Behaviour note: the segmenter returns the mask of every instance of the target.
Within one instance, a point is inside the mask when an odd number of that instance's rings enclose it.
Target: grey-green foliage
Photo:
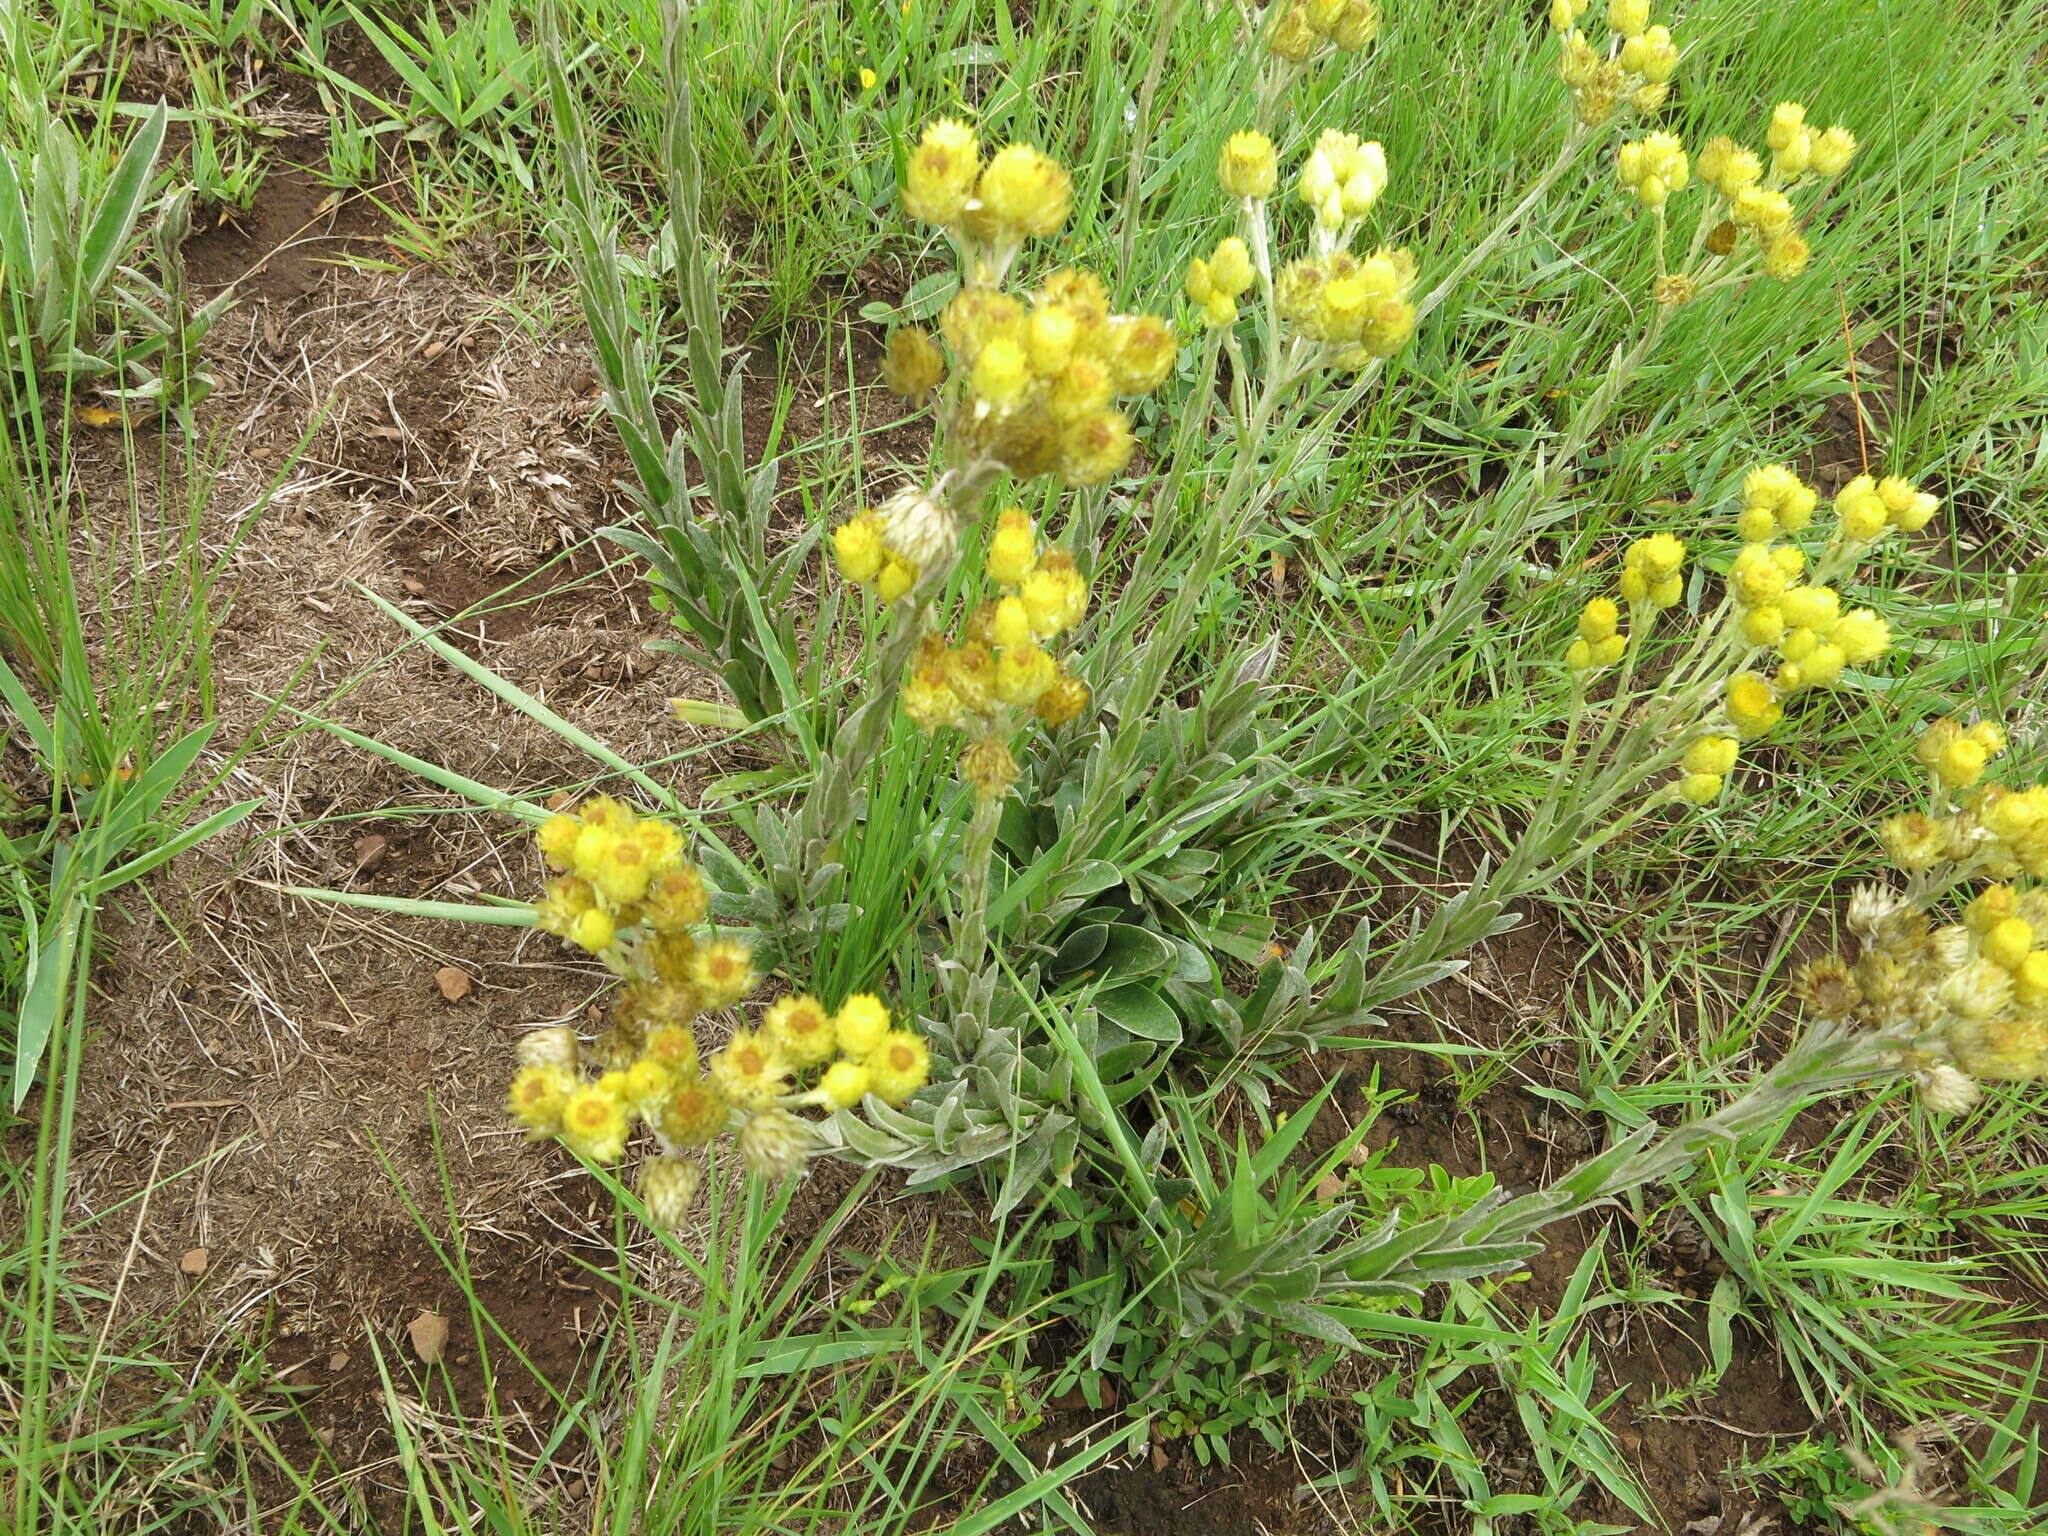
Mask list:
[[[721,677],[750,721],[801,718],[815,692],[798,687],[791,659],[801,654],[791,598],[816,542],[815,531],[771,549],[770,522],[778,477],[775,463],[752,465],[743,441],[743,377],[738,361],[727,369],[718,296],[700,221],[702,167],[694,137],[688,29],[672,14],[662,63],[669,104],[665,138],[669,240],[676,251],[674,306],[684,334],[683,428],[669,433],[655,397],[660,360],[619,248],[618,229],[595,169],[582,108],[573,95],[558,39],[549,34],[544,47],[560,144],[564,203],[554,231],[576,274],[611,417],[632,462],[648,528],[607,528],[606,535],[650,563],[658,593],[678,624],[680,654]],[[829,597],[815,627],[829,633],[836,605]]]
[[[160,105],[141,125],[110,172],[97,173],[93,151],[66,119],[49,111],[25,128],[7,126],[5,153],[0,155],[0,320],[14,367],[34,375],[110,372],[115,361],[100,352],[102,324],[110,317],[113,281],[146,202],[167,125],[167,110]]]

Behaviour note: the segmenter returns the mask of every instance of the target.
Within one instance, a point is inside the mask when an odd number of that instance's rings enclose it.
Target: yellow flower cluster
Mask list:
[[[1000,745],[1015,711],[1029,711],[1048,726],[1073,720],[1088,703],[1088,688],[1045,646],[1077,625],[1088,609],[1089,585],[1065,550],[1042,550],[1029,514],[1014,506],[1000,514],[988,546],[984,573],[1002,595],[982,605],[966,622],[962,643],[950,646],[938,635],[925,635],[901,693],[904,710],[926,731],[945,726],[965,727],[980,742]],[[1003,772],[1008,751],[981,753],[968,776],[989,793],[1002,794],[1015,771]]]
[[[1727,684],[1726,705],[1730,723],[1743,738],[1764,734],[1782,716],[1782,699],[1806,689],[1834,684],[1846,666],[1859,666],[1878,658],[1890,647],[1886,620],[1868,608],[1844,608],[1837,590],[1823,580],[1807,581],[1807,555],[1799,543],[1774,541],[1778,534],[1795,535],[1809,527],[1819,495],[1784,465],[1764,465],[1746,475],[1738,531],[1744,541],[1730,569],[1731,623],[1747,664]],[[1872,544],[1892,530],[1918,531],[1932,516],[1939,503],[1904,480],[1888,478],[1880,484],[1861,475],[1844,487],[1834,500],[1836,525],[1821,563],[1824,570],[1849,569]],[[1780,663],[1768,681],[1748,667],[1757,651],[1774,649]]]
[[[1621,602],[1628,604],[1631,619],[1637,622],[1678,603],[1683,595],[1682,570],[1686,552],[1684,542],[1671,535],[1660,533],[1636,540],[1626,552],[1618,593]],[[1587,603],[1580,616],[1577,636],[1567,650],[1566,662],[1576,675],[1615,665],[1626,653],[1628,636],[1620,631],[1621,606],[1614,598],[1596,597]]]
[[[926,565],[951,554],[959,532],[950,510],[940,501],[919,488],[909,487],[895,493],[877,508],[863,510],[833,531],[834,555],[843,574],[856,585],[873,587],[881,603],[893,603],[914,590]]]
[[[1325,130],[1306,157],[1294,187],[1315,218],[1311,257],[1291,262],[1272,275],[1274,309],[1296,335],[1320,344],[1320,362],[1355,369],[1394,353],[1412,337],[1417,313],[1409,295],[1417,273],[1408,250],[1383,248],[1362,259],[1349,251],[1350,242],[1389,182],[1384,147],[1343,131]],[[1219,159],[1218,180],[1226,194],[1239,201],[1256,239],[1251,247],[1236,235],[1221,240],[1208,257],[1191,262],[1185,290],[1210,328],[1228,327],[1238,316],[1238,299],[1259,281],[1267,248],[1268,212],[1264,205],[1279,183],[1272,142],[1253,129],[1231,135]]]
[[[952,358],[953,396],[943,414],[966,462],[985,461],[1022,478],[1057,471],[1070,486],[1099,485],[1122,470],[1134,448],[1127,418],[1111,404],[1117,397],[1150,394],[1170,375],[1179,347],[1171,324],[1157,316],[1113,314],[1102,282],[1084,269],[1056,270],[1027,301],[997,286],[1023,239],[1055,235],[1068,217],[1071,179],[1058,162],[1027,145],[1009,144],[984,162],[974,131],[952,119],[931,123],[909,158],[902,197],[907,212],[951,231],[969,253],[966,280],[942,314],[940,328]],[[913,399],[928,394],[947,377],[946,360],[928,334],[907,327],[893,334],[882,372],[887,386]],[[886,599],[893,581],[877,575]]]
[[[1800,230],[1789,190],[1815,177],[1832,179],[1848,167],[1857,146],[1853,135],[1839,124],[1817,134],[1804,123],[1804,107],[1792,101],[1776,106],[1766,136],[1773,160],[1767,174],[1759,154],[1722,135],[1709,140],[1697,156],[1695,168],[1701,181],[1716,190],[1722,202],[1722,221],[1707,238],[1707,250],[1715,256],[1731,255],[1746,232],[1761,253],[1763,270],[1775,279],[1788,281],[1804,273],[1812,252]]]
[[[810,1131],[791,1110],[807,1106],[851,1108],[868,1092],[896,1105],[925,1084],[929,1054],[914,1033],[891,1028],[888,1011],[872,997],[852,997],[835,1015],[807,994],[785,997],[765,1010],[759,1029],[741,1029],[701,1068],[694,1022],[702,1013],[738,1002],[758,981],[747,946],[689,933],[708,911],[701,877],[682,861],[675,829],[602,796],[572,815],[555,816],[538,829],[537,842],[552,867],[574,871],[551,883],[542,925],[584,947],[599,949],[628,980],[613,1000],[607,1027],[586,1049],[566,1025],[536,1030],[522,1039],[507,1110],[536,1139],[553,1138],[590,1162],[618,1162],[636,1125],[646,1126],[659,1150],[641,1166],[640,1191],[657,1224],[674,1225],[694,1195],[702,1173],[679,1152],[706,1145],[738,1124],[738,1143],[749,1169],[772,1178],[799,1171],[810,1149]],[[613,921],[604,945],[593,944],[588,912]],[[794,1080],[816,1070],[819,1080],[806,1092]]]
[[[1293,65],[1302,65],[1329,51],[1358,52],[1369,46],[1378,34],[1382,18],[1375,0],[1293,0],[1277,13],[1267,36],[1267,51]]]
[[[1576,117],[1589,128],[1605,124],[1623,101],[1640,114],[1656,110],[1666,102],[1679,57],[1668,26],[1649,24],[1649,0],[1610,0],[1605,16],[1612,38],[1605,54],[1589,42],[1579,24],[1589,7],[1589,0],[1551,0],[1549,22],[1560,42],[1559,74],[1571,92]]]
[[[1847,922],[1861,949],[1853,965],[1832,956],[1807,967],[1798,980],[1808,1006],[1913,1040],[1901,1063],[1917,1077],[1923,1102],[1950,1113],[1966,1109],[1978,1098],[1977,1079],[2019,1081],[2048,1076],[2048,889],[2038,882],[2048,879],[2048,785],[2012,787],[1981,781],[1985,767],[2006,745],[2004,728],[1995,719],[1968,723],[1944,719],[1927,726],[1914,752],[1929,773],[1934,814],[1894,816],[1879,829],[1890,856],[1911,877],[1907,893],[1863,885],[1852,896]],[[1988,877],[1952,922],[1937,926],[1928,914],[1935,894]]]
[[[1325,344],[1330,362],[1339,367],[1362,368],[1373,359],[1391,356],[1413,336],[1417,312],[1409,297],[1416,269],[1408,250],[1382,248],[1362,260],[1341,249],[1322,259],[1290,262],[1276,278],[1275,301],[1279,314],[1300,334]]]
[[[1237,298],[1253,286],[1256,276],[1248,249],[1240,237],[1230,236],[1220,240],[1208,259],[1196,258],[1191,261],[1185,284],[1186,296],[1200,308],[1204,325],[1215,328],[1233,324],[1238,314]]]
[[[1305,160],[1297,181],[1297,191],[1302,201],[1310,207],[1322,229],[1333,232],[1354,224],[1368,214],[1388,185],[1389,171],[1383,146],[1375,141],[1361,142],[1356,135],[1336,130],[1324,130]]]
[[[990,247],[1013,247],[1029,236],[1046,237],[1057,233],[1067,218],[1071,200],[1071,178],[1063,166],[1031,145],[1010,143],[983,163],[978,138],[969,126],[949,118],[930,123],[908,158],[902,192],[904,209],[920,221],[959,231]]]
[[[1652,132],[1643,139],[1623,144],[1618,154],[1617,178],[1647,209],[1662,209],[1671,192],[1683,190],[1689,179],[1688,158],[1677,135],[1659,130]]]
[[[540,827],[536,840],[550,868],[566,873],[549,883],[545,898],[536,905],[536,925],[595,954],[611,948],[623,930],[639,927],[693,949],[687,931],[704,921],[709,905],[701,874],[684,859],[681,837],[666,821],[640,817],[619,801],[601,795],[586,803],[577,815],[555,815]]]
[[[1927,769],[1934,791],[1934,811],[1893,817],[1880,826],[1879,835],[1894,863],[1909,873],[1922,874],[1944,864],[1963,865],[2001,880],[2025,877],[2048,881],[2048,785],[2013,787],[1983,781],[1990,762],[2006,750],[2007,736],[2001,724],[1986,719],[1969,725],[1944,718],[1929,725],[1916,744],[1915,757]]]
[[[1027,303],[989,286],[965,285],[949,304],[940,323],[957,365],[968,379],[969,399],[951,426],[967,446],[1021,477],[1056,472],[1072,487],[1102,484],[1123,469],[1134,447],[1127,418],[1110,404],[1116,397],[1151,394],[1171,375],[1179,342],[1169,321],[1148,314],[1113,315],[1102,282],[1084,269],[1064,269],[1051,274]]]

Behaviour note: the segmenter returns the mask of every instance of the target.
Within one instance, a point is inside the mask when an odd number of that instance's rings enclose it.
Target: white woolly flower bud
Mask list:
[[[1884,922],[1905,904],[1893,892],[1883,886],[1872,883],[1860,883],[1853,888],[1847,914],[1847,922],[1852,932],[1867,941],[1875,940]]]
[[[2002,968],[1988,960],[1976,959],[1956,970],[1941,984],[1940,999],[1951,1010],[1962,1018],[1980,1020],[1993,1018],[2010,1004],[2012,996],[2011,976]]]
[[[522,1067],[557,1067],[573,1071],[579,1062],[579,1043],[575,1030],[568,1026],[551,1026],[528,1033],[519,1039],[516,1049],[517,1058]]]
[[[1958,924],[1950,924],[1936,930],[1931,937],[1931,954],[1937,967],[1944,970],[1953,970],[1966,964],[1970,956],[1971,937],[1967,929]]]
[[[750,1172],[767,1179],[779,1180],[802,1172],[810,1150],[811,1132],[806,1122],[784,1109],[773,1107],[753,1113],[743,1124],[738,1136],[739,1148]]]
[[[646,1159],[641,1165],[638,1178],[639,1193],[652,1223],[658,1227],[674,1230],[681,1226],[698,1193],[702,1180],[702,1167],[693,1159],[665,1156]]]
[[[1982,1090],[1976,1080],[1953,1066],[1942,1064],[1916,1072],[1914,1078],[1919,1101],[1932,1112],[1949,1115],[1961,1114],[1973,1108],[1982,1098]]]
[[[922,489],[910,488],[894,493],[876,509],[884,545],[890,551],[919,568],[925,568],[951,551],[957,539],[957,528],[951,513]]]

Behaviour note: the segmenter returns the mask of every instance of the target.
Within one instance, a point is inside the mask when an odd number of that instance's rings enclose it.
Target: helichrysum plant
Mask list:
[[[696,1025],[704,1016],[740,1004],[758,984],[751,948],[709,924],[706,886],[673,826],[602,795],[538,828],[538,847],[557,875],[536,907],[536,925],[597,956],[625,982],[613,998],[608,1027],[586,1047],[570,1026],[547,1027],[524,1036],[508,1098],[509,1113],[537,1139],[553,1138],[592,1163],[616,1163],[639,1130],[653,1146],[638,1175],[643,1201],[656,1223],[675,1226],[695,1195],[703,1171],[689,1154],[732,1132],[747,1170],[768,1179],[800,1173],[816,1143],[801,1109],[851,1110],[870,1096],[899,1106],[927,1081],[930,1055],[919,1035],[894,1026],[889,1010],[873,995],[853,995],[832,1010],[807,993],[787,994],[764,1008],[756,1025],[735,1030],[721,1049],[702,1060]]]

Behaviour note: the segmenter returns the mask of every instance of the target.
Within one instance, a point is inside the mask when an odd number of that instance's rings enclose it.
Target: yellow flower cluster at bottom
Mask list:
[[[872,995],[850,997],[835,1014],[807,994],[786,995],[765,1009],[758,1028],[741,1028],[702,1065],[694,1023],[701,1013],[737,1001],[757,984],[751,951],[731,938],[695,938],[678,925],[706,916],[701,880],[690,887],[690,899],[665,897],[659,883],[683,869],[675,830],[603,798],[542,825],[537,838],[548,860],[595,893],[589,912],[616,913],[631,929],[605,945],[612,968],[632,978],[614,995],[607,1028],[586,1049],[567,1025],[534,1030],[519,1043],[520,1066],[507,1091],[507,1111],[535,1140],[552,1138],[590,1162],[612,1164],[624,1156],[635,1126],[645,1126],[659,1149],[641,1168],[640,1189],[652,1220],[674,1226],[701,1182],[701,1171],[679,1155],[735,1130],[743,1160],[758,1175],[780,1178],[802,1170],[813,1143],[809,1123],[791,1112],[800,1107],[852,1108],[867,1094],[898,1106],[929,1079],[929,1050],[914,1032],[893,1027],[888,1010]],[[658,851],[655,876],[644,878],[642,853]],[[641,878],[637,884],[618,875],[622,864]],[[558,889],[549,901],[567,904]]]

